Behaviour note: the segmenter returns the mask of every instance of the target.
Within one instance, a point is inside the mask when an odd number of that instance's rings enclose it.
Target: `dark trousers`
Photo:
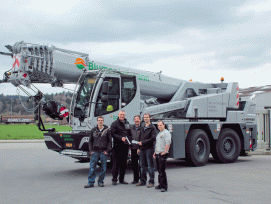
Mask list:
[[[167,176],[165,171],[166,165],[166,161],[168,157],[168,154],[163,155],[157,154],[156,155],[156,162],[158,173],[159,173],[158,178],[159,186],[160,188],[164,188],[166,190],[168,189]]]
[[[154,149],[152,148],[150,149],[144,150],[140,150],[140,156],[141,174],[141,179],[140,177],[141,183],[146,184],[147,180],[147,170],[149,173],[149,178],[150,176],[149,183],[150,184],[154,184],[155,171],[154,158],[153,159]]]
[[[139,180],[139,164],[138,166],[139,160],[139,155],[137,153],[137,149],[131,149],[131,155],[132,165],[134,176],[134,181],[138,182]]]
[[[118,174],[119,176],[119,182],[123,182],[124,180],[125,173],[126,171],[127,163],[128,149],[129,149],[128,145],[126,146],[119,146],[121,147],[116,146],[113,148],[112,153],[113,163],[112,170],[112,174],[113,176],[112,181],[118,182]]]

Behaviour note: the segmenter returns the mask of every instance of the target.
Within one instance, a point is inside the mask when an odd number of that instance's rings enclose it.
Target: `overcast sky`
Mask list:
[[[0,12],[0,51],[5,52],[9,51],[3,46],[20,41],[53,45],[57,47],[88,53],[91,60],[157,72],[161,71],[166,75],[186,80],[198,81],[208,83],[219,83],[221,77],[225,77],[225,82],[238,82],[241,88],[256,86],[270,85],[271,67],[270,59],[271,53],[270,43],[271,27],[271,1],[264,0],[260,1],[242,0],[100,0],[77,0],[53,1],[21,0],[15,1],[7,0],[1,1]],[[7,56],[0,55],[0,76],[12,67],[12,59]],[[5,84],[0,84],[0,94],[16,94],[16,87]],[[42,85],[37,85],[44,93],[59,92],[65,90]]]

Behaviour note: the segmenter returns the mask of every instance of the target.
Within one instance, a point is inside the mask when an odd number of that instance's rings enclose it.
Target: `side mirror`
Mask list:
[[[108,102],[108,95],[102,95],[101,97],[101,101],[104,102]]]
[[[108,81],[104,81],[102,85],[102,94],[104,95],[108,95],[109,93],[109,82]]]
[[[34,118],[35,121],[39,119],[39,117],[37,113],[36,115],[35,113]]]

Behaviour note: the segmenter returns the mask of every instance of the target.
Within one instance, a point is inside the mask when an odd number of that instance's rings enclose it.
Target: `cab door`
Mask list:
[[[108,81],[109,83],[109,89],[108,100],[106,101],[102,101],[102,85],[100,88],[98,95],[94,113],[94,117],[101,116],[109,114],[113,114],[112,113],[120,110],[120,79],[116,77],[105,77],[104,81]]]

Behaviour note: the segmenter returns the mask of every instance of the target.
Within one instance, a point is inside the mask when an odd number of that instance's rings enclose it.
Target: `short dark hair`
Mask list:
[[[151,117],[150,113],[143,113],[145,114],[142,116],[148,115],[151,119]]]
[[[103,116],[98,116],[97,118],[97,122],[99,118],[103,119],[104,120]]]
[[[134,120],[137,116],[141,121],[141,119],[140,115],[135,115],[134,118]]]
[[[163,120],[162,120],[158,120],[157,125],[160,121],[164,126],[165,124]]]

